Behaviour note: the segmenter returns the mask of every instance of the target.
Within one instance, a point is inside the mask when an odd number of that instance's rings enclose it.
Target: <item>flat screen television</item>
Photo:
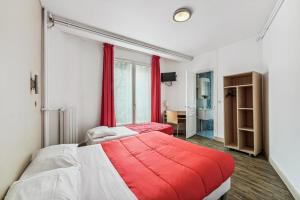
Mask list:
[[[176,72],[170,72],[166,73],[161,73],[161,82],[171,82],[176,81],[176,76],[177,78]]]

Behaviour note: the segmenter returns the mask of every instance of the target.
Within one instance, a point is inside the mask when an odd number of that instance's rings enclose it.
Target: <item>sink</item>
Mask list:
[[[209,109],[198,109],[198,111],[197,118],[203,120],[212,120],[213,118],[213,110]]]

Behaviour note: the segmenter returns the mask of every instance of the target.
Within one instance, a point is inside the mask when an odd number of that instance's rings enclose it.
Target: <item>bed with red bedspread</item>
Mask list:
[[[171,125],[167,124],[158,123],[154,122],[149,122],[151,123],[147,123],[135,124],[125,125],[126,128],[130,129],[139,133],[139,134],[144,133],[152,132],[155,131],[159,131],[165,133],[169,135],[173,135],[173,127]]]
[[[226,153],[200,146],[181,140],[159,132],[149,132],[151,133],[140,134],[136,136],[105,142],[101,144],[106,154],[120,175],[128,186],[138,199],[161,199],[165,200],[188,199],[202,199],[205,197],[227,180],[232,174],[234,170],[234,162],[232,156]]]

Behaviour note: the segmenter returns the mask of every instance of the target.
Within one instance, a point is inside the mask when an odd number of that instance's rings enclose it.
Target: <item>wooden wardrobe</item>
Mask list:
[[[262,150],[262,75],[256,72],[247,73],[232,75],[224,77],[224,139],[224,143],[225,147],[232,149],[238,150],[255,156],[259,154]]]

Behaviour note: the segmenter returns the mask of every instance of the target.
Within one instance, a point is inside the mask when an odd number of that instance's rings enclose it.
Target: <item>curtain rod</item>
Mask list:
[[[279,11],[281,8],[285,0],[277,0],[276,4],[275,4],[274,8],[271,13],[268,20],[267,21],[262,31],[259,35],[257,39],[257,41],[259,41],[263,39],[267,33],[275,18],[279,12]]]
[[[91,26],[72,20],[68,19],[55,15],[51,13],[48,13],[48,22],[50,23],[49,28],[53,27],[55,24],[59,24],[68,27],[98,35],[105,38],[110,39],[139,47],[149,50],[177,57],[185,60],[192,61],[193,57],[185,54],[160,47],[144,42],[137,40],[121,35],[117,34],[98,28]]]

